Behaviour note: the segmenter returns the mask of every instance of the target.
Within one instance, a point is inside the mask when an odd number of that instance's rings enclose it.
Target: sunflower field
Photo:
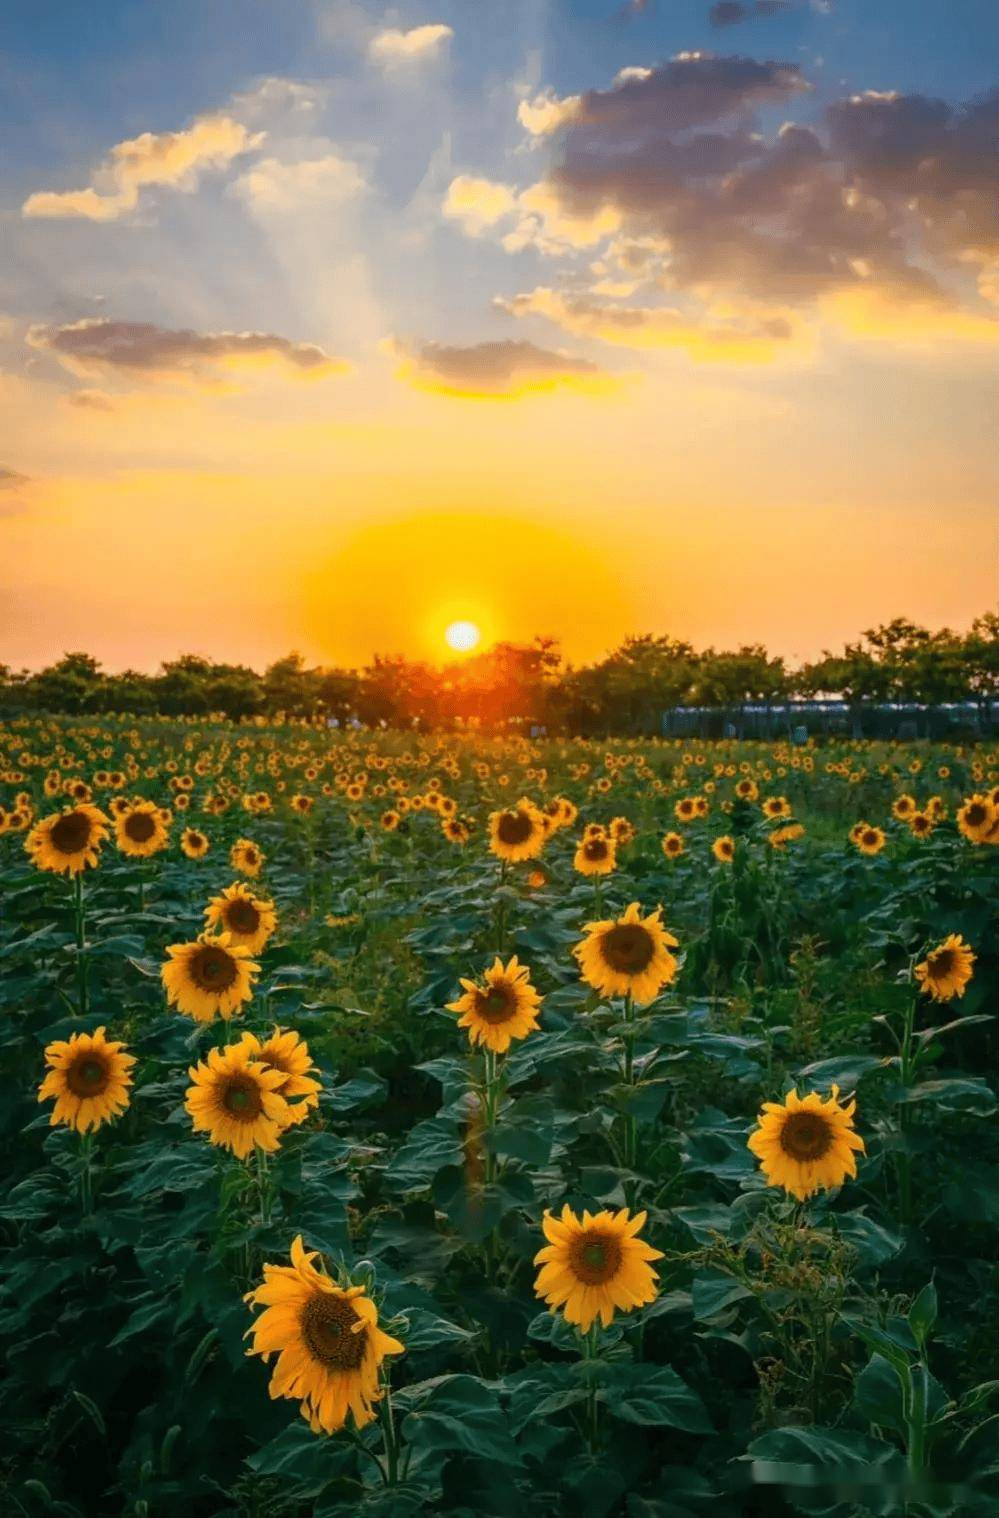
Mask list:
[[[0,1512],[18,1517],[387,1518],[410,1514],[695,1518],[765,1514],[990,1516],[999,1512],[999,1144],[994,993],[998,984],[999,753],[985,746],[609,741],[329,730],[302,724],[27,717],[0,728],[0,949],[2,1090]]]

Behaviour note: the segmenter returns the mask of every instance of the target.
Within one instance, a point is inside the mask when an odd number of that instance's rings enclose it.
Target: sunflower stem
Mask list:
[[[597,1389],[595,1377],[590,1375],[587,1391],[587,1442],[591,1454],[595,1455],[599,1447],[599,1406],[597,1400]],[[583,1337],[583,1357],[585,1362],[592,1363],[599,1359],[600,1331],[598,1320],[594,1320]]]
[[[908,1138],[910,1123],[910,1115],[907,1103],[904,1098],[898,1105],[898,1125],[900,1144],[897,1159],[899,1190],[900,1221],[904,1226],[913,1222],[913,1210],[911,1156],[908,1150]],[[915,1072],[915,1060],[913,1056],[913,1043],[918,995],[911,995],[907,1002],[900,1046],[900,1078],[905,1095],[913,1083]]]
[[[84,1216],[89,1217],[93,1212],[93,1177],[92,1172],[93,1132],[88,1132],[81,1135],[80,1150],[80,1191],[81,1209]]]
[[[74,875],[74,908],[76,955],[77,996],[80,1015],[85,1016],[88,1011],[88,998],[86,948],[84,892],[82,870]]]
[[[508,865],[506,860],[501,860],[496,926],[497,954],[501,956],[504,952],[506,929],[506,902],[505,891]]]
[[[624,1010],[624,1017],[627,1028],[624,1038],[624,1079],[629,1088],[634,1088],[634,1070],[635,1012],[633,995],[629,992],[625,999]],[[625,1115],[624,1154],[626,1168],[634,1170],[637,1156],[637,1121],[633,1112],[629,1110]],[[626,1098],[631,1103],[631,1091]]]
[[[386,1377],[383,1381],[383,1394],[379,1404],[379,1415],[382,1425],[385,1454],[385,1479],[388,1486],[398,1485],[399,1473],[399,1449],[389,1382]]]

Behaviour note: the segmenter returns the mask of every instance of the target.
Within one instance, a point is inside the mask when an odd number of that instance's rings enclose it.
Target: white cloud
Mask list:
[[[256,211],[288,211],[321,205],[327,207],[342,203],[364,190],[364,181],[356,164],[333,152],[320,157],[285,163],[274,157],[262,158],[235,181],[230,189]]]
[[[196,189],[203,172],[226,167],[234,159],[258,147],[264,141],[264,133],[250,133],[244,124],[227,115],[208,115],[197,118],[190,127],[178,132],[146,133],[115,145],[86,188],[62,192],[38,191],[29,196],[21,208],[26,218],[78,218],[108,223],[137,208],[142,188],[165,185],[187,193]]]
[[[381,31],[371,39],[369,46],[369,53],[372,59],[384,67],[409,62],[436,55],[444,42],[454,36],[453,29],[448,25],[437,23],[419,26],[406,31],[392,28]]]
[[[505,184],[480,177],[461,175],[451,181],[443,205],[444,216],[461,223],[463,230],[471,236],[476,236],[516,210],[517,202],[515,192]]]
[[[519,104],[517,114],[520,124],[533,136],[543,136],[556,132],[563,126],[577,118],[582,104],[582,96],[576,95],[560,98],[549,88],[535,96],[533,100],[522,100]]]

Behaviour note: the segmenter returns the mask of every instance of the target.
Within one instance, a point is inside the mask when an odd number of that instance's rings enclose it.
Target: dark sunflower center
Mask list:
[[[864,843],[869,846],[875,845],[878,841],[878,834],[872,830],[868,830],[862,835]]]
[[[970,804],[965,811],[965,822],[972,827],[979,827],[986,821],[987,815],[985,808],[980,804]]]
[[[366,1328],[352,1331],[360,1319],[348,1301],[326,1293],[316,1293],[306,1301],[300,1320],[302,1335],[312,1355],[322,1363],[334,1369],[349,1371],[358,1369],[363,1361],[367,1337]]]
[[[51,829],[50,840],[54,848],[65,855],[82,852],[90,842],[92,827],[91,821],[85,813],[77,811],[61,815]]]
[[[586,843],[584,849],[584,853],[587,859],[594,862],[602,861],[608,856],[608,846],[605,840],[601,839],[593,839]]]
[[[254,934],[260,926],[260,912],[254,903],[246,898],[238,897],[228,902],[224,911],[226,927],[233,931],[243,934]]]
[[[653,939],[645,927],[638,923],[630,924],[616,924],[601,939],[601,953],[605,961],[613,970],[628,974],[637,974],[646,969],[654,957],[655,947]]]
[[[229,1078],[222,1100],[222,1104],[229,1115],[239,1122],[252,1123],[262,1111],[262,1104],[259,1085],[249,1076],[236,1076]]]
[[[531,836],[533,829],[531,818],[524,812],[515,810],[502,813],[500,817],[497,830],[500,841],[508,845],[514,846],[526,842]]]
[[[831,1126],[823,1116],[814,1112],[800,1111],[791,1114],[785,1121],[781,1130],[780,1143],[783,1150],[792,1158],[799,1161],[811,1161],[818,1160],[827,1153],[833,1143],[833,1134]]]
[[[619,1241],[615,1236],[588,1229],[575,1240],[570,1249],[570,1265],[575,1276],[585,1284],[596,1285],[603,1284],[615,1275],[622,1261],[622,1249]]]
[[[138,843],[144,843],[154,836],[156,830],[154,818],[148,812],[137,812],[129,815],[126,819],[124,825],[124,831],[131,840]]]
[[[217,946],[205,945],[200,947],[190,960],[189,967],[191,977],[199,989],[215,992],[225,991],[233,985],[237,977],[237,961],[223,949]]]
[[[66,1079],[70,1091],[79,1098],[97,1097],[107,1088],[110,1078],[110,1071],[107,1062],[98,1055],[91,1053],[79,1057],[67,1070]]]
[[[478,1010],[481,1017],[492,1026],[503,1023],[513,1018],[516,1008],[516,998],[508,987],[494,985],[487,993],[480,993]]]
[[[942,979],[952,974],[956,967],[956,958],[952,949],[941,949],[931,954],[928,958],[928,967],[931,977],[938,979]]]

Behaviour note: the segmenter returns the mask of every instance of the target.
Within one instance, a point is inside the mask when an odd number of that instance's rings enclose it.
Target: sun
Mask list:
[[[445,640],[449,647],[456,652],[468,652],[474,649],[480,641],[480,630],[475,623],[465,620],[459,620],[449,624],[444,633]]]

